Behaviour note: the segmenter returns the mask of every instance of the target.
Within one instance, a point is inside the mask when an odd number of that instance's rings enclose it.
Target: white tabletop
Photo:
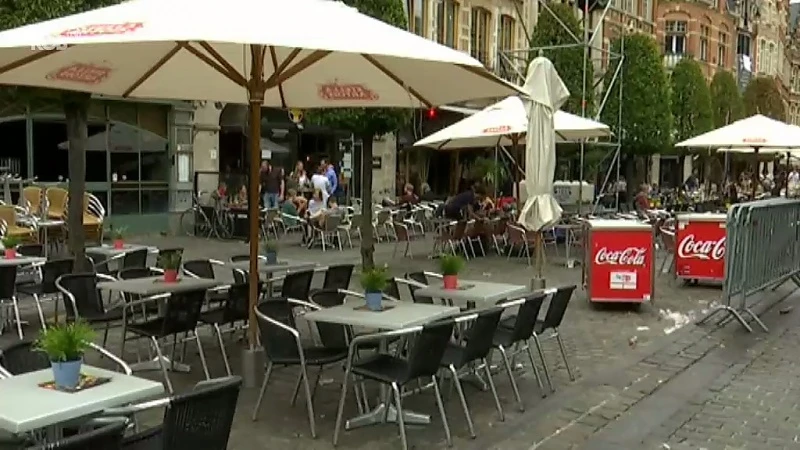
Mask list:
[[[0,429],[15,434],[27,432],[100,412],[107,408],[144,400],[164,394],[163,384],[145,379],[84,365],[81,371],[87,375],[113,378],[108,383],[75,393],[66,393],[39,387],[39,383],[53,381],[52,369],[47,369],[0,380]]]
[[[459,289],[444,289],[443,283],[438,280],[426,287],[417,289],[415,295],[440,299],[449,300],[458,303],[465,303],[470,302],[481,303],[480,307],[492,305],[499,301],[523,296],[529,292],[528,286],[480,281],[466,280],[458,280]]]
[[[101,256],[111,257],[120,254],[142,249],[146,249],[151,250],[151,247],[143,245],[137,244],[129,244],[125,243],[122,249],[115,249],[112,245],[104,244],[100,246],[91,247],[87,247],[84,251],[88,254],[103,255]]]
[[[313,269],[317,268],[317,263],[311,262],[291,260],[278,260],[276,264],[269,264],[263,259],[259,258],[258,263],[259,272],[269,274],[286,271],[297,271]],[[248,271],[250,262],[249,260],[240,261],[227,263],[231,268]]]
[[[385,301],[384,304],[394,306],[393,308],[378,312],[370,311],[360,307],[364,305],[363,301],[351,300],[345,304],[304,314],[306,320],[314,322],[322,322],[386,330],[396,330],[421,325],[458,314],[460,311],[458,307],[454,307],[414,303],[402,301],[398,302]]]
[[[201,289],[208,289],[221,285],[222,282],[214,279],[196,278],[183,275],[179,278],[177,282],[165,282],[163,276],[149,277],[125,280],[98,282],[97,287],[102,290],[147,296],[165,293],[183,292]]]
[[[42,263],[46,262],[46,258],[42,257],[34,257],[22,256],[18,254],[16,258],[8,259],[0,255],[0,266],[6,267],[9,266],[15,266],[28,265]]]
[[[59,227],[65,225],[65,221],[61,220],[45,219],[47,220],[40,220],[36,222],[37,226],[45,228],[50,228]]]

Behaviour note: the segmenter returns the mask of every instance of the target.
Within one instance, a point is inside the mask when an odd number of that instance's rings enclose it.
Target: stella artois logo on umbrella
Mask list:
[[[77,63],[56,70],[47,75],[48,80],[63,81],[91,85],[95,85],[104,81],[111,74],[112,69],[108,67],[93,64]]]
[[[106,24],[94,24],[66,30],[56,34],[57,36],[68,37],[87,37],[96,36],[119,35],[131,33],[143,27],[143,22],[124,22],[126,23]]]
[[[762,144],[767,142],[767,139],[763,138],[756,137],[754,138],[747,138],[743,139],[743,143],[748,144]]]
[[[498,133],[506,133],[511,131],[511,126],[505,125],[502,126],[490,127],[483,130],[484,135],[485,134]]]
[[[363,84],[341,84],[337,82],[319,85],[318,90],[319,97],[325,100],[332,101],[351,101],[355,100],[368,101],[374,101],[379,99],[379,95],[367,87]]]

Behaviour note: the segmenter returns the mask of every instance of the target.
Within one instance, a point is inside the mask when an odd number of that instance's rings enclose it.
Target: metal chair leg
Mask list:
[[[496,409],[497,409],[500,421],[505,421],[504,412],[493,380],[493,376],[491,372],[490,365],[485,358],[480,361],[483,366],[484,372],[495,402]]]
[[[301,371],[298,375],[293,392],[292,398],[291,401],[291,406],[295,406],[296,405],[296,401],[298,396],[302,381],[302,373]]]
[[[22,323],[19,308],[18,301],[16,297],[12,295],[11,301],[12,299],[12,305],[15,317],[16,324],[17,326],[18,336],[20,340],[24,339],[24,336],[22,328]]]
[[[402,396],[399,388],[397,383],[392,383],[391,386],[394,396],[396,408],[397,420],[399,431],[401,438],[401,445],[404,450],[408,450],[408,445],[403,414],[402,403]],[[441,402],[440,401],[437,397],[437,402]],[[437,389],[437,396],[438,394],[438,387]],[[388,404],[386,408],[388,411]]]
[[[551,392],[555,392],[554,386],[550,376],[549,369],[545,355],[539,339],[537,334],[533,333],[532,338],[536,347],[541,360],[545,377]]]
[[[350,373],[349,364],[347,368],[346,366],[345,374],[343,379],[341,392],[337,410],[333,440],[333,446],[336,446],[338,443],[339,434],[341,430],[342,426],[343,412],[345,404],[348,382],[351,376]]]
[[[258,413],[260,409],[261,403],[265,394],[270,378],[273,368],[273,364],[270,360],[267,365],[266,372],[262,383],[257,401],[253,411],[252,418],[253,421],[256,421],[258,417]]]
[[[203,369],[207,381],[211,379],[204,350],[199,336],[198,330],[195,328],[194,332],[194,336],[198,350],[199,355]]]
[[[167,386],[168,392],[171,396],[174,392],[173,388],[161,349],[158,340],[154,337],[150,337],[151,343],[155,350],[161,371],[165,382]]]
[[[529,343],[526,343],[525,348],[532,366],[533,373],[537,382],[538,387],[543,397],[547,397],[547,393],[544,388],[540,374],[535,362],[533,354]]]
[[[467,423],[470,435],[473,439],[476,437],[474,426],[466,399],[462,388],[461,383],[458,377],[458,373],[456,369],[452,364],[448,368],[452,376],[452,384],[455,388],[459,397],[461,404]]]
[[[43,331],[46,327],[46,323],[39,297],[37,294],[33,294],[33,297],[37,311],[41,326],[41,327]]]
[[[567,358],[566,349],[562,339],[558,330],[555,330],[555,336],[557,341],[567,370],[571,381],[575,381],[575,377],[572,370]]]
[[[221,331],[218,324],[213,324],[214,328],[216,336],[217,336],[218,342],[223,359],[227,375],[232,377],[232,372],[230,366],[227,353]]]
[[[502,359],[508,375],[512,389],[516,399],[519,406],[519,411],[524,411],[524,405],[520,395],[516,381],[514,377],[511,365],[506,351],[504,347],[498,346],[497,348],[500,353]]]
[[[435,375],[431,377],[434,387],[434,392],[436,399],[438,409],[441,417],[442,423],[445,433],[446,441],[448,446],[453,446],[452,437],[443,403],[440,386],[440,384],[438,379]],[[401,417],[400,412],[398,407],[398,415]],[[398,406],[400,402],[398,396]]]
[[[316,438],[316,434],[315,415],[313,407],[313,402],[308,376],[307,369],[305,366],[301,366],[301,370],[303,381],[303,385],[305,393],[307,406],[307,410],[312,438]]]

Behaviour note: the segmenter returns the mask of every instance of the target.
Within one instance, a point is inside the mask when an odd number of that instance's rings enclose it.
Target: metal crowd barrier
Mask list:
[[[788,281],[792,281],[800,288],[800,201],[779,198],[758,201],[735,205],[729,210],[726,225],[725,279],[721,304],[697,323],[702,324],[722,311],[727,313],[722,322],[733,316],[749,332],[753,331],[745,319],[745,314],[751,317],[764,331],[769,331],[752,308],[766,297],[755,295],[768,290],[774,290]]]

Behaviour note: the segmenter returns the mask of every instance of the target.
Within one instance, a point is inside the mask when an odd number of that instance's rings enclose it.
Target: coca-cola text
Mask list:
[[[726,237],[724,236],[717,240],[698,240],[694,234],[689,234],[680,241],[677,249],[677,253],[680,258],[688,259],[717,260],[723,260],[725,253],[725,245]]]
[[[641,266],[645,266],[646,249],[641,247],[631,247],[621,250],[611,250],[606,247],[603,247],[595,253],[595,263],[599,265],[620,265]]]

